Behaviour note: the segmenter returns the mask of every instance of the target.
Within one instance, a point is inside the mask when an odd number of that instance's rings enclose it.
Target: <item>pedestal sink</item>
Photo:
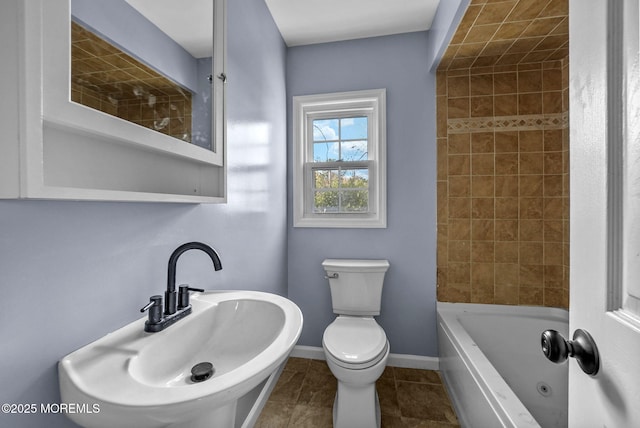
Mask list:
[[[273,294],[248,291],[194,293],[191,297],[193,313],[160,333],[144,333],[144,318],[136,321],[64,357],[58,367],[62,403],[76,403],[79,409],[99,409],[98,412],[79,412],[67,414],[73,421],[85,427],[126,428],[180,427],[198,428],[211,427],[234,428],[237,400],[262,383],[283,364],[299,337],[302,326],[302,315],[298,307],[287,299]],[[201,363],[211,363],[213,373],[197,374],[192,381],[192,368]],[[211,367],[205,364],[195,368]]]

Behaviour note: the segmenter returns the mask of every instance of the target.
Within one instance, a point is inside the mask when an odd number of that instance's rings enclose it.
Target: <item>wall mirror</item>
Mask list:
[[[111,0],[107,2],[92,0],[71,0],[71,56],[70,95],[72,101],[180,140],[211,150],[216,150],[211,132],[214,127],[213,100],[216,95],[213,90],[214,20],[214,3],[210,0]],[[219,72],[216,78],[223,79]]]
[[[226,203],[225,80],[226,0],[6,0],[0,19],[6,40],[0,47],[0,71],[8,77],[0,84],[6,96],[6,105],[15,106],[15,112],[0,118],[9,140],[0,147],[0,198],[217,203]]]

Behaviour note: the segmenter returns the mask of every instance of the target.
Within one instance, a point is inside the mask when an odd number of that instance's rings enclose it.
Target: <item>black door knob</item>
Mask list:
[[[574,333],[573,340],[568,341],[558,332],[554,330],[547,330],[542,333],[541,340],[542,352],[549,360],[555,363],[563,363],[569,357],[574,357],[583,371],[591,376],[595,376],[599,370],[599,353],[596,345],[593,339],[589,333],[578,328]]]

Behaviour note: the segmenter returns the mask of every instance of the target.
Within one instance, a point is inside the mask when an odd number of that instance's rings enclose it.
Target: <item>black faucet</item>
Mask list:
[[[221,270],[222,266],[218,255],[214,249],[207,245],[199,242],[189,242],[178,247],[170,256],[168,266],[168,271],[167,290],[165,291],[164,314],[162,312],[162,297],[158,295],[151,296],[149,304],[141,309],[141,313],[149,309],[149,318],[145,323],[145,331],[150,332],[156,332],[160,331],[191,313],[192,309],[189,303],[189,291],[199,291],[203,293],[204,289],[192,288],[186,285],[180,285],[178,294],[175,289],[176,267],[179,256],[185,252],[192,249],[198,249],[208,254],[213,262],[214,268],[217,271]]]
[[[176,267],[179,256],[190,249],[198,249],[208,254],[213,262],[214,268],[217,271],[221,270],[222,266],[218,254],[208,245],[198,242],[189,242],[178,247],[170,256],[168,264],[168,274],[167,289],[165,292],[165,314],[172,314],[176,312],[176,293],[175,289],[176,271]],[[183,289],[181,294],[188,290]]]

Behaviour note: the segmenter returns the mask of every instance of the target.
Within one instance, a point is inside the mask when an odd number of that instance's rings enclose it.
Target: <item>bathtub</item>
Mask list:
[[[567,428],[568,386],[568,370],[566,364],[558,365],[547,360],[541,351],[540,338],[542,332],[547,329],[554,329],[560,332],[564,337],[568,337],[568,311],[552,308],[452,303],[437,302],[440,371],[462,427],[478,428],[517,427]]]

